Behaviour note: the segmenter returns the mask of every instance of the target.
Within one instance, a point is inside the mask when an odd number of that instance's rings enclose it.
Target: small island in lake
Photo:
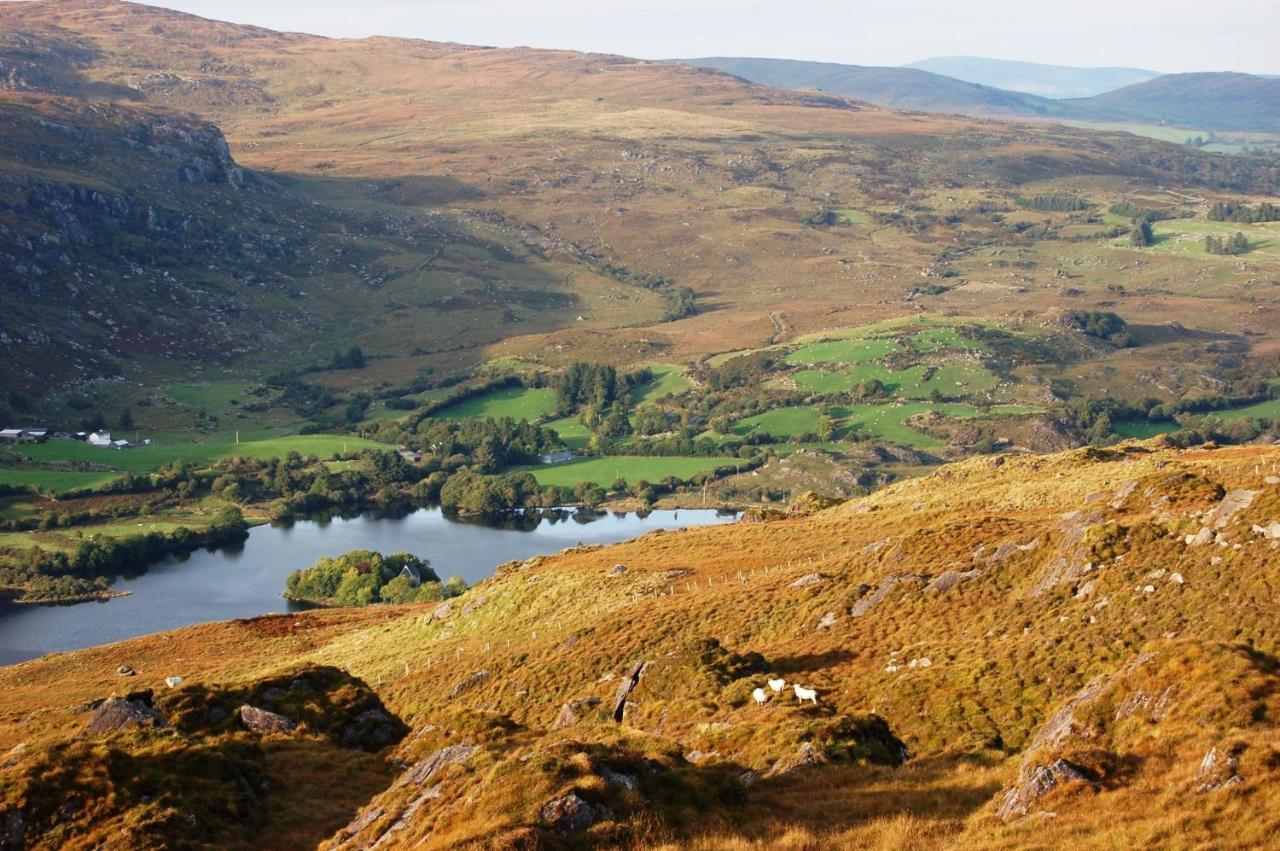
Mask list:
[[[464,580],[456,576],[443,583],[427,561],[408,553],[400,553],[387,556],[374,551],[354,550],[336,558],[321,558],[310,568],[293,572],[288,578],[283,596],[291,601],[319,606],[360,606],[378,603],[404,603],[437,601],[461,594],[467,587]]]

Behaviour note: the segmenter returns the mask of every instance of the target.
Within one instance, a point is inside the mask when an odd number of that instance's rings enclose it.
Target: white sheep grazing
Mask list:
[[[817,703],[817,693],[816,689],[805,688],[796,683],[793,687],[797,700],[802,702],[806,700],[811,701],[816,707]]]
[[[753,690],[752,697],[757,705],[763,705],[768,702],[768,697],[763,689],[758,687]]]
[[[780,679],[771,679],[767,680],[769,688],[775,693],[778,693],[782,691],[786,684],[785,679],[778,678]]]

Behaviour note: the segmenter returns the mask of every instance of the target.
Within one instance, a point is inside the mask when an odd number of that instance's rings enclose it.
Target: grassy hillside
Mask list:
[[[1259,532],[1280,518],[1280,455],[1273,446],[1173,452],[1153,445],[966,462],[824,511],[758,523],[651,535],[610,548],[583,548],[507,566],[450,604],[313,612],[206,625],[0,669],[0,809],[35,848],[95,843],[113,835],[130,848],[182,842],[257,847],[329,846],[538,847],[664,845],[691,847],[1044,848],[1064,845],[1262,847],[1275,831],[1277,631],[1267,589],[1277,581],[1274,542]],[[158,689],[153,702],[171,729],[78,734],[85,725],[83,702],[144,687]],[[411,732],[364,748],[341,733],[356,714],[379,704]],[[209,709],[265,706],[301,722],[290,732],[259,735]],[[610,715],[619,680],[645,661],[620,725]],[[767,690],[773,675],[817,690],[817,706]],[[349,776],[340,793],[316,794],[308,776]],[[173,811],[201,813],[195,828]],[[121,663],[139,672],[129,680],[114,672]]]
[[[1019,211],[1015,199],[1045,193],[1078,194],[1101,210],[1123,200],[1166,208],[1276,192],[1278,170],[1265,159],[1224,157],[1119,135],[1048,126],[1025,127],[881,110],[839,96],[765,88],[708,69],[562,51],[500,50],[396,39],[334,40],[234,26],[129,3],[41,0],[0,6],[0,57],[22,71],[0,99],[8,125],[0,167],[8,176],[0,216],[11,235],[1,252],[12,275],[0,321],[14,365],[0,381],[26,398],[0,403],[0,417],[76,424],[97,410],[112,419],[127,405],[144,431],[205,432],[211,417],[262,436],[294,430],[313,418],[341,426],[354,396],[376,396],[368,418],[393,416],[381,393],[422,394],[443,379],[493,361],[555,367],[576,361],[688,364],[724,352],[920,312],[978,317],[1039,313],[1071,289],[1085,306],[1113,300],[1116,284],[1136,295],[1120,307],[1133,323],[1174,321],[1211,334],[1251,325],[1254,307],[1272,300],[1266,275],[1223,261],[1159,257],[1109,250],[1105,226]],[[254,385],[288,367],[299,382],[333,395],[318,412],[275,388],[265,401],[172,395],[163,387]],[[67,323],[50,306],[83,301],[90,282],[109,298]],[[368,355],[360,368],[324,370],[334,352],[356,344]],[[114,230],[104,212],[128,204],[127,227]],[[59,198],[71,198],[75,223],[57,216]]]
[[[1167,124],[1232,131],[1280,132],[1280,79],[1230,72],[1167,74],[1166,75],[1082,100],[1071,100],[1069,104],[1084,110],[1100,120],[1139,121],[1155,124]]]

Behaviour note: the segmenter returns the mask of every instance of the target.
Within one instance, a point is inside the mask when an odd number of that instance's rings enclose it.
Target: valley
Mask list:
[[[333,38],[227,23],[119,0],[31,0],[0,5],[0,848],[824,848],[1266,847],[1274,834],[1278,644],[1273,614],[1280,530],[1280,135],[1271,76],[1048,66],[957,57],[895,68],[734,58],[680,61],[394,37]]]

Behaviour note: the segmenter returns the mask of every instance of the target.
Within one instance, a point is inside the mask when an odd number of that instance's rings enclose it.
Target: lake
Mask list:
[[[732,522],[737,516],[710,510],[654,511],[646,515],[614,514],[586,515],[565,511],[541,515],[515,515],[494,523],[449,518],[439,508],[417,510],[400,516],[370,511],[355,517],[300,521],[290,525],[256,526],[242,544],[165,560],[139,576],[118,578],[111,589],[134,593],[107,601],[58,606],[29,606],[0,601],[0,665],[19,662],[52,652],[73,650],[203,622],[241,618],[296,609],[281,596],[288,573],[311,565],[322,556],[336,556],[354,549],[411,553],[428,560],[442,579],[458,574],[470,584],[489,576],[500,563],[553,553],[576,544],[612,544],[656,530]]]

